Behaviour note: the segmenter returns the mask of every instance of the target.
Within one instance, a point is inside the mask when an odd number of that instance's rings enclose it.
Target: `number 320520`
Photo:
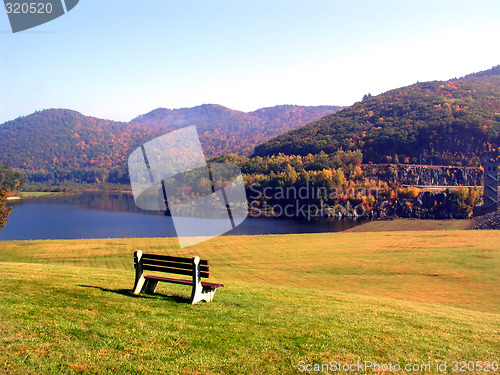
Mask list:
[[[43,3],[35,3],[37,2],[29,3],[20,3],[14,2],[16,3],[4,3],[8,14],[39,14],[48,13],[48,14],[52,13],[53,8],[51,2]]]

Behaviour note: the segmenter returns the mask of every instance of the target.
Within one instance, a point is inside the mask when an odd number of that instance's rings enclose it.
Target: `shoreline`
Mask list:
[[[424,233],[441,233],[444,235],[451,233],[457,233],[470,232],[473,237],[480,230],[475,230],[459,228],[449,228],[433,229],[423,228],[419,229],[414,227],[410,229],[366,230],[352,230],[353,228],[337,232],[300,233],[260,234],[226,234],[209,239],[212,240],[230,240],[248,238],[256,238],[274,237],[274,238],[295,236],[293,237],[320,237],[353,235],[354,236],[367,236],[380,234],[385,235],[402,235],[405,233],[411,234]],[[82,238],[58,238],[46,239],[42,238],[28,239],[14,239],[0,240],[0,244],[37,242],[41,243],[48,242],[62,242],[73,243],[93,241],[101,242],[112,241],[134,240],[143,241],[164,241],[177,243],[178,237],[174,236],[168,237],[104,237]],[[494,236],[500,234],[500,230],[481,230],[486,236],[490,234]],[[208,241],[205,246],[211,246]]]
[[[14,201],[30,199],[35,199],[54,196],[66,196],[78,194],[81,192],[21,192],[21,195],[11,196],[12,197],[7,197],[6,201]]]

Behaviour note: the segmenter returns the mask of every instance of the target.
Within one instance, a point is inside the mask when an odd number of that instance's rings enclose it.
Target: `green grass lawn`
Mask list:
[[[300,235],[220,237],[187,249],[180,249],[174,239],[133,239],[0,242],[0,372],[17,374],[100,373],[137,374],[277,374],[300,373],[297,363],[352,363],[367,361],[398,364],[430,363],[435,374],[435,364],[447,362],[451,374],[451,361],[500,361],[500,231],[419,232],[347,233]],[[189,287],[161,283],[157,295],[131,295],[134,277],[132,252],[139,247],[142,251],[185,256],[195,254],[210,260],[212,281],[226,284],[216,294],[213,303],[188,306]]]

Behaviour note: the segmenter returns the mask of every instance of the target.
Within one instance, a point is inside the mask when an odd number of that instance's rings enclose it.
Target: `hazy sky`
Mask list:
[[[88,115],[117,120],[128,120],[158,107],[175,108],[214,103],[245,111],[281,104],[320,105],[350,105],[369,92],[376,94],[418,81],[443,80],[490,68],[500,63],[500,1],[354,0],[247,0],[80,0],[79,4],[67,14],[51,22],[24,32],[12,34],[5,10],[0,10],[0,123],[44,108],[71,108]]]

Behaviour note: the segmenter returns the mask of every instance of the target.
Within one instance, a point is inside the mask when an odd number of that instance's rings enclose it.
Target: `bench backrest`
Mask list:
[[[209,264],[208,260],[202,260],[197,257],[189,258],[168,256],[155,254],[148,254],[142,253],[139,260],[137,251],[134,256],[135,264],[136,269],[139,261],[141,265],[143,271],[150,271],[183,275],[192,276],[196,266],[196,260],[199,260],[199,277],[209,278]]]

